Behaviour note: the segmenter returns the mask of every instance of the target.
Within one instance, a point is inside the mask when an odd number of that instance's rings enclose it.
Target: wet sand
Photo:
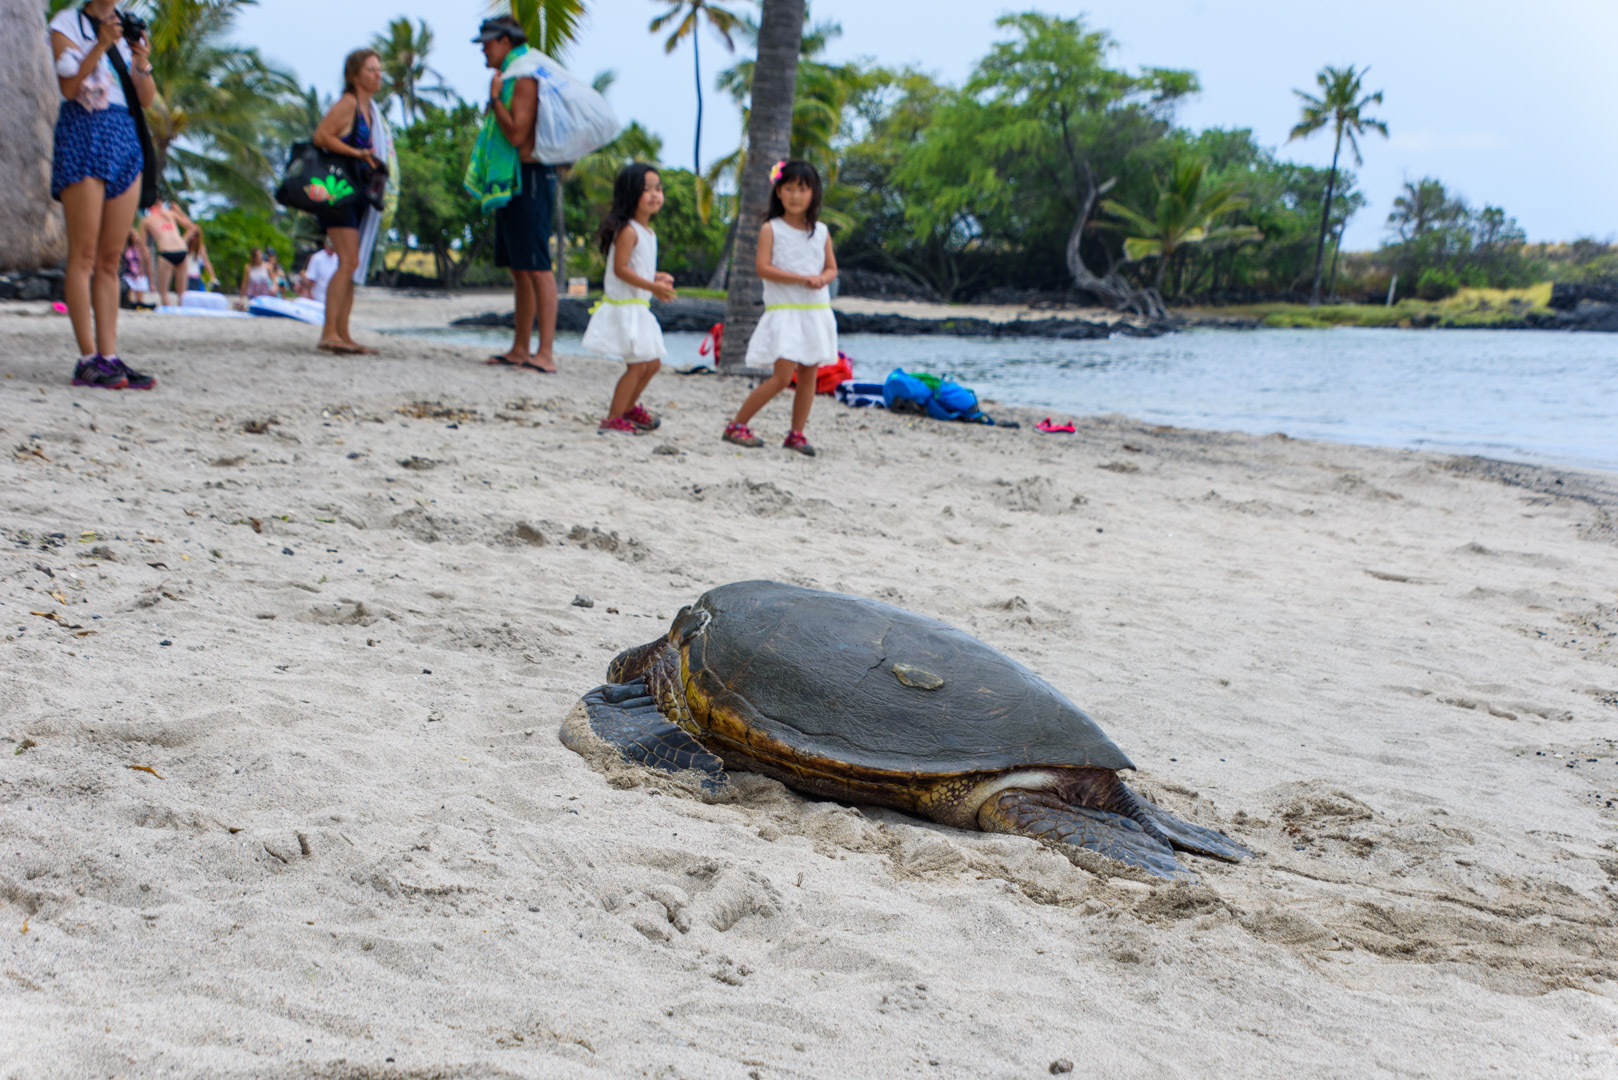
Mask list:
[[[716,438],[746,388],[715,377],[660,375],[647,398],[664,427],[641,439],[594,433],[619,366],[569,357],[556,377],[482,367],[477,350],[391,338],[381,359],[315,354],[315,328],[274,321],[127,317],[125,352],[163,380],[153,394],[72,390],[66,320],[0,304],[0,648],[0,1077],[665,1077],[1040,1077],[1064,1059],[1080,1074],[1132,1077],[1592,1077],[1618,1074],[1618,568],[1612,476],[1341,445],[1148,427],[1123,417],[1081,417],[1072,437],[954,425],[816,403],[813,461],[780,449],[788,403],[774,402],[755,425],[772,445],[744,453]],[[1090,713],[1139,767],[1137,790],[1261,852],[1238,866],[1190,858],[1200,880],[1172,885],[1019,838],[959,832],[892,812],[814,800],[761,779],[712,804],[625,770],[599,771],[558,743],[557,727],[619,649],[651,639],[707,586],[757,576],[872,596],[957,624],[1037,670]],[[430,326],[490,304],[364,292],[357,326]]]

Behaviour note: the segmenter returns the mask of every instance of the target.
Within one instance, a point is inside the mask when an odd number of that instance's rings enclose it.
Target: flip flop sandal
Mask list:
[[[492,355],[485,360],[483,364],[489,366],[504,366],[519,367],[524,366],[504,355]]]
[[[1055,425],[1052,421],[1050,417],[1047,417],[1036,425],[1036,430],[1046,434],[1055,433],[1076,433],[1076,428],[1071,422],[1064,425]]]
[[[523,363],[514,365],[522,369],[548,375],[557,373],[555,369],[548,369],[532,363]]]

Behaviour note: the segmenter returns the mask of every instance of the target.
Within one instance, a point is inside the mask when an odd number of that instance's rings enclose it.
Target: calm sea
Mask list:
[[[1066,415],[1119,413],[1153,423],[1480,455],[1502,459],[1618,470],[1618,335],[1523,331],[1341,330],[1190,331],[1159,338],[1069,342],[1044,340],[845,335],[841,343],[861,379],[879,380],[895,367],[953,376],[990,399]],[[509,340],[509,332],[455,329],[411,332],[483,346]],[[695,364],[702,334],[666,334],[671,366]],[[578,350],[578,335],[561,335],[559,350]]]

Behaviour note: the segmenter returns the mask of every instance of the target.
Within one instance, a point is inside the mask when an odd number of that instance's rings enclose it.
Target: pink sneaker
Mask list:
[[[750,448],[763,447],[763,440],[754,434],[747,425],[736,422],[732,422],[727,425],[721,440],[737,445]]]
[[[642,429],[638,427],[625,416],[616,418],[603,419],[598,426],[598,433],[619,432],[634,435],[639,435],[643,433]]]
[[[803,432],[799,431],[790,431],[783,442],[783,447],[811,457],[816,456],[816,450],[811,446]]]
[[[641,405],[637,404],[624,414],[624,418],[643,431],[650,431],[660,427],[661,419],[647,410]]]

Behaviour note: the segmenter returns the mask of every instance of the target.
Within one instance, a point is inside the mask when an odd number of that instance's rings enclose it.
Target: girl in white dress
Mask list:
[[[762,447],[763,441],[753,433],[746,422],[796,378],[791,427],[782,446],[812,457],[816,452],[803,434],[815,395],[818,365],[837,360],[837,332],[828,287],[838,271],[828,229],[818,218],[822,196],[822,181],[813,166],[801,159],[779,162],[771,173],[773,186],[769,209],[758,240],[756,270],[763,283],[765,311],[750,340],[746,360],[749,366],[773,365],[774,374],[751,393],[724,432],[722,440],[746,447]]]
[[[639,404],[640,395],[660,368],[665,349],[661,329],[649,306],[653,297],[665,302],[676,298],[671,274],[656,272],[657,239],[649,219],[663,207],[664,196],[659,173],[651,164],[635,163],[621,169],[614,182],[613,207],[603,221],[598,238],[606,259],[603,298],[594,308],[581,344],[589,351],[623,359],[628,367],[615,388],[608,416],[600,422],[599,431],[639,434],[657,427],[661,421]]]

